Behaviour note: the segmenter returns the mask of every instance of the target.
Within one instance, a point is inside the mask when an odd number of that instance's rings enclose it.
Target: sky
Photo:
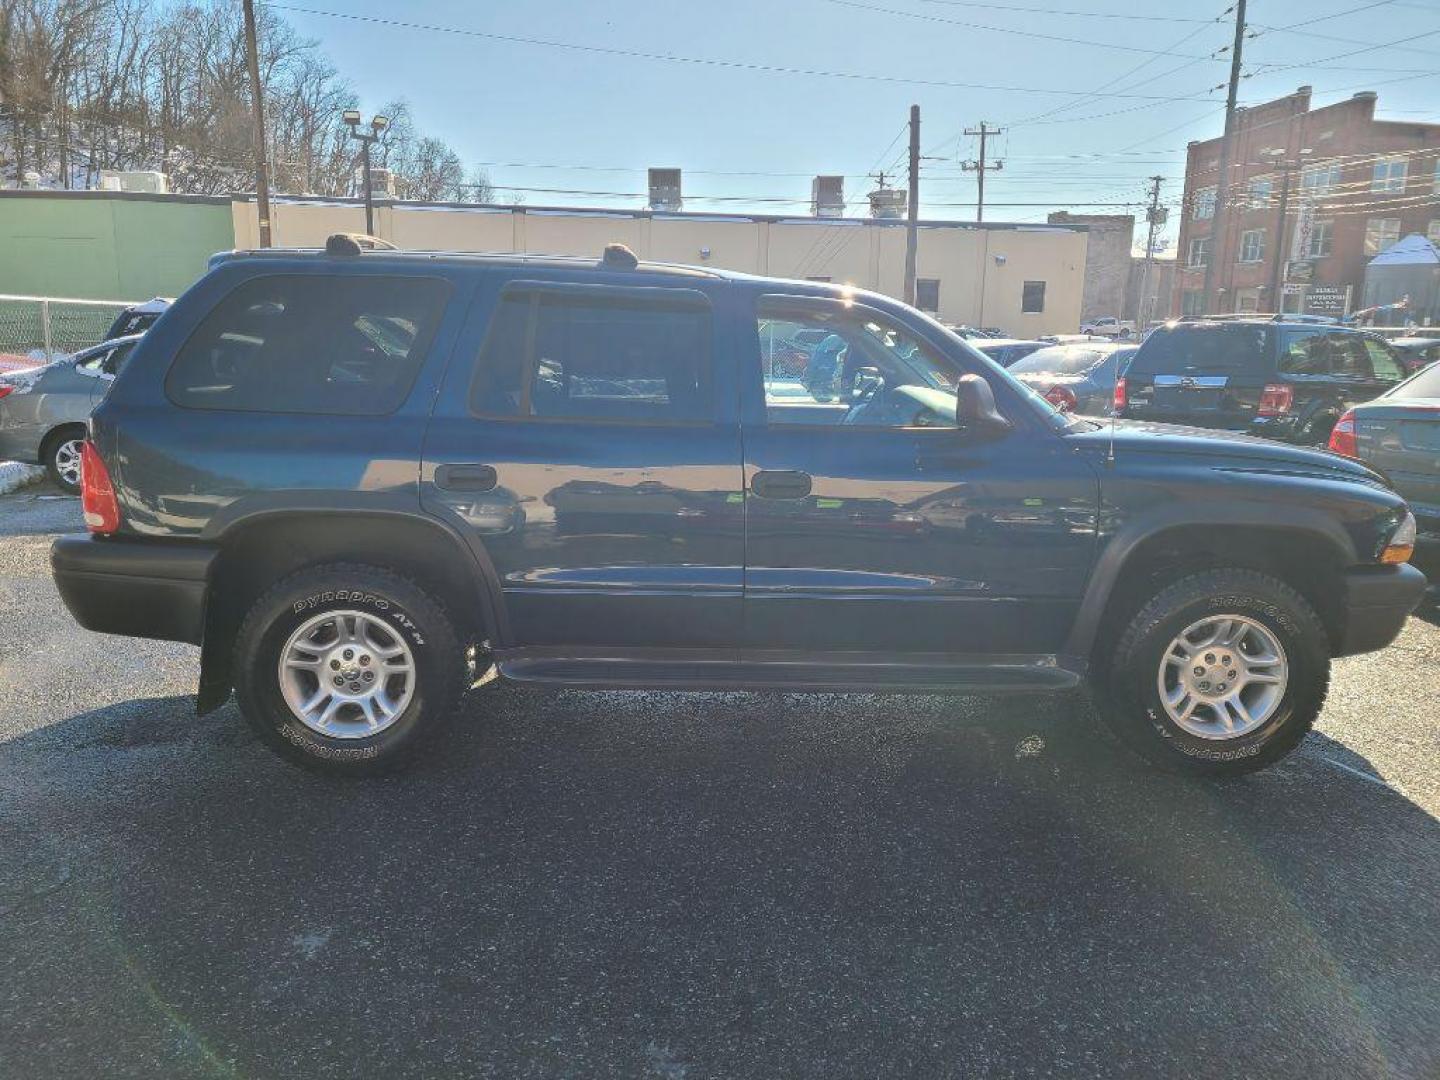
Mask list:
[[[683,169],[686,211],[807,214],[813,175],[844,173],[851,214],[860,215],[878,169],[903,187],[909,107],[921,106],[921,216],[926,219],[974,220],[977,178],[961,164],[977,157],[980,121],[1004,132],[989,141],[987,156],[1004,167],[986,175],[986,221],[1042,221],[1051,209],[1124,214],[1142,206],[1151,176],[1162,176],[1161,201],[1179,205],[1186,142],[1220,134],[1235,21],[1228,0],[766,0],[702,2],[539,0],[500,4],[477,0],[278,0],[267,5],[322,46],[371,111],[399,96],[409,100],[418,126],[450,143],[470,165],[484,165],[501,202],[641,208],[649,166]],[[1250,0],[1239,101],[1256,104],[1313,85],[1312,108],[1373,88],[1381,119],[1440,121],[1440,0]]]

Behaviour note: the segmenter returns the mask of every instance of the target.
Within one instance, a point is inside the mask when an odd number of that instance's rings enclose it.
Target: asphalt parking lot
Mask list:
[[[544,693],[496,686],[470,694],[447,748],[404,777],[354,783],[321,780],[285,765],[253,739],[232,706],[200,721],[192,715],[197,649],[91,635],[69,621],[47,575],[51,536],[79,527],[78,503],[32,488],[0,500],[0,1077],[394,1077],[819,1077],[1067,1075],[1337,1077],[1440,1076],[1440,615],[1417,616],[1389,652],[1339,661],[1323,721],[1299,753],[1266,774],[1218,785],[1151,773],[1098,738],[1082,707],[1024,699],[713,694]]]

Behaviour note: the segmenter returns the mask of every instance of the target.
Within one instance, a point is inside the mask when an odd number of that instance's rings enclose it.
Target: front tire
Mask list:
[[[1131,619],[1115,646],[1100,703],[1100,715],[1128,747],[1168,771],[1227,777],[1256,771],[1281,759],[1299,745],[1322,709],[1328,688],[1330,663],[1327,633],[1312,607],[1294,590],[1274,577],[1252,570],[1220,569],[1193,574],[1161,590]]]
[[[372,775],[392,771],[408,763],[445,724],[459,694],[465,658],[452,622],[442,606],[415,583],[387,570],[363,565],[331,564],[299,571],[275,585],[253,604],[237,635],[233,665],[239,708],[261,738],[284,757],[312,771],[344,775]]]
[[[47,436],[41,452],[41,460],[52,483],[69,494],[79,494],[81,489],[80,462],[86,431],[81,425],[58,429]]]

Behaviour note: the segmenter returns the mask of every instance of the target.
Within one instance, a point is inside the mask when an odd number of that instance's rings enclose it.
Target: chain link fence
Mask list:
[[[133,303],[125,301],[87,300],[0,294],[0,372],[33,366],[59,356],[71,353],[102,341],[118,314]]]

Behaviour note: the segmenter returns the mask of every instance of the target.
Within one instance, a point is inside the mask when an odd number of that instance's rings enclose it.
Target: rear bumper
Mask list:
[[[217,550],[205,546],[77,535],[57,537],[50,552],[53,577],[66,607],[83,628],[102,633],[200,644],[203,636],[208,578]]]
[[[1345,629],[1334,655],[1343,656],[1372,651],[1386,647],[1397,637],[1411,612],[1417,607],[1425,593],[1427,582],[1425,575],[1412,565],[1357,567],[1345,573]]]

